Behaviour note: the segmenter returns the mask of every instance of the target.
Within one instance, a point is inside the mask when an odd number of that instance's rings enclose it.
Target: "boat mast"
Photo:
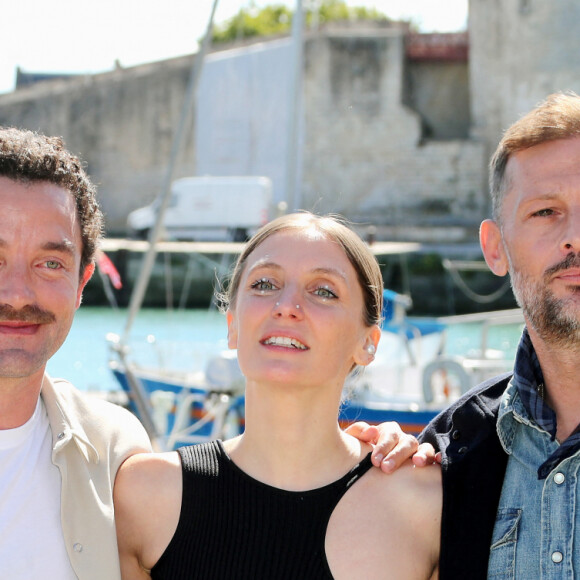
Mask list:
[[[162,445],[159,434],[153,420],[153,413],[150,400],[141,382],[134,372],[127,359],[128,352],[128,340],[135,319],[141,307],[147,287],[149,283],[157,252],[157,244],[161,235],[162,225],[171,194],[171,187],[178,155],[182,146],[191,113],[196,100],[198,86],[205,57],[210,45],[214,18],[217,6],[219,0],[214,0],[206,31],[198,54],[193,63],[179,121],[176,126],[169,162],[163,184],[161,202],[156,221],[149,238],[149,248],[144,256],[141,270],[131,297],[128,314],[123,334],[115,349],[124,367],[135,405],[142,423],[154,445]]]
[[[302,0],[296,0],[296,6],[292,21],[292,57],[290,70],[292,75],[290,87],[292,91],[289,108],[287,133],[286,186],[285,198],[290,211],[295,211],[301,208],[302,203],[301,188],[301,165],[302,161],[300,153],[301,147],[300,140],[302,120],[301,115],[303,60],[303,39],[304,17]]]
[[[157,252],[157,243],[161,235],[163,220],[169,203],[173,178],[178,155],[181,149],[185,136],[185,132],[189,125],[189,118],[194,107],[197,95],[197,90],[205,57],[210,47],[215,13],[219,0],[214,0],[206,31],[198,55],[194,60],[179,121],[176,126],[169,162],[163,184],[161,202],[156,221],[149,237],[150,246],[144,257],[142,267],[130,300],[129,311],[121,343],[126,345],[135,319],[141,307],[150,278]]]

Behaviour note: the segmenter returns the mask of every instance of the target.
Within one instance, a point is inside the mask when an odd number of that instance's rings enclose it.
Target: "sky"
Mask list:
[[[0,93],[11,92],[14,88],[17,65],[25,72],[80,73],[98,73],[113,69],[116,61],[125,67],[161,60],[195,52],[197,48],[197,40],[204,34],[214,0],[101,0],[97,2],[85,0],[21,0],[17,2],[4,2],[2,9],[2,52],[0,56]],[[348,5],[374,7],[393,19],[413,20],[423,32],[449,32],[465,29],[467,22],[467,0],[347,0]],[[228,19],[242,7],[248,7],[251,0],[219,0],[215,19],[218,23]],[[290,0],[253,0],[256,7],[282,2],[292,7],[296,2]]]

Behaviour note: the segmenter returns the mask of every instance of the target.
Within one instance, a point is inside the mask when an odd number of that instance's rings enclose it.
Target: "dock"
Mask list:
[[[245,244],[240,242],[206,242],[184,241],[161,241],[156,244],[157,252],[196,254],[238,254],[242,252]],[[150,248],[150,241],[116,238],[104,238],[99,246],[104,252],[131,251],[129,252],[144,253]],[[413,242],[395,242],[375,241],[369,247],[375,255],[388,255],[405,254],[419,251],[423,245]]]

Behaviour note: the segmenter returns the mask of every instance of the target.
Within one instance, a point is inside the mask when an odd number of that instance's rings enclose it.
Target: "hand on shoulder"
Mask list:
[[[381,468],[384,473],[393,473],[411,457],[415,465],[420,467],[429,465],[435,462],[441,463],[441,454],[437,453],[431,444],[427,443],[419,444],[415,437],[403,432],[399,424],[391,421],[382,423],[378,425],[370,425],[364,422],[357,422],[349,426],[345,432],[362,441],[370,443],[373,447],[372,460],[374,465]]]

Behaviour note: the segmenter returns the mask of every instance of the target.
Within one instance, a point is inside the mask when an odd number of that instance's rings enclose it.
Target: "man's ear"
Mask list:
[[[95,263],[91,263],[86,266],[80,282],[77,290],[76,303],[75,308],[78,309],[81,303],[82,299],[82,294],[85,287],[88,282],[91,278],[95,270]]]
[[[237,322],[236,318],[229,308],[226,313],[226,318],[228,329],[228,348],[233,349],[237,349],[237,341],[238,337],[237,332]]]
[[[509,261],[506,254],[500,229],[497,223],[492,220],[488,219],[483,221],[480,227],[480,242],[485,260],[491,271],[498,276],[505,276],[508,272]]]

